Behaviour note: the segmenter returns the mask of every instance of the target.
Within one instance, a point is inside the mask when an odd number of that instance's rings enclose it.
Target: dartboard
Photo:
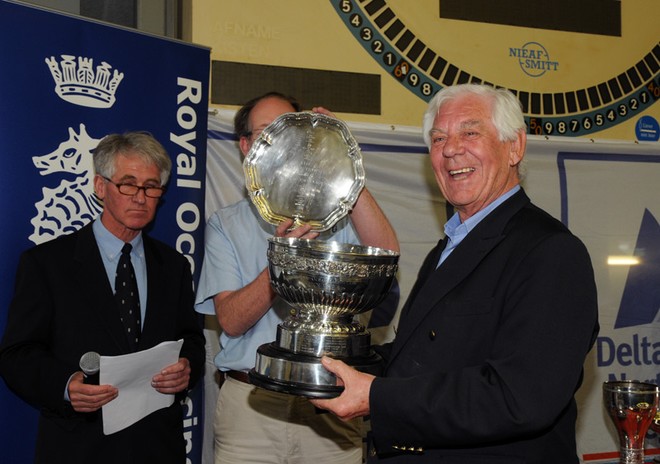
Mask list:
[[[600,49],[599,59],[606,61],[608,47],[622,46],[624,38],[600,34],[558,31],[537,31],[531,28],[442,19],[439,15],[442,0],[332,0],[334,8],[353,35],[388,74],[419,98],[427,101],[442,87],[460,83],[483,83],[506,88],[513,92],[521,101],[529,132],[538,135],[584,136],[603,130],[633,118],[637,118],[660,98],[660,22],[638,20],[639,28],[651,23],[651,40],[639,40],[647,46],[646,50],[627,50],[617,61],[622,69],[614,68],[608,63],[598,66],[589,63],[591,49]],[[635,31],[635,25],[623,24],[623,32]],[[645,13],[658,18],[658,6]],[[623,14],[621,21],[630,21],[629,15]]]

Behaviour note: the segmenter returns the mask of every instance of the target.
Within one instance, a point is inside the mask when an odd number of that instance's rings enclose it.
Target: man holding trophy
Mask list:
[[[564,225],[532,204],[520,185],[519,167],[525,153],[526,129],[519,101],[507,90],[468,84],[444,88],[432,99],[425,114],[423,128],[437,182],[456,213],[445,225],[446,236],[427,256],[401,315],[394,341],[377,349],[387,363],[380,377],[351,368],[341,361],[324,356],[322,364],[339,378],[345,389],[338,398],[310,400],[345,420],[370,415],[372,433],[368,462],[535,463],[542,464],[577,463],[575,432],[577,408],[574,396],[582,381],[584,361],[599,330],[596,288],[590,258],[584,245]]]
[[[361,244],[399,252],[399,244],[391,225],[367,189],[362,188],[348,216],[335,224],[326,232],[320,233],[308,224],[294,224],[293,218],[284,219],[276,226],[264,220],[253,203],[246,199],[218,211],[209,218],[206,230],[205,256],[197,292],[197,311],[217,316],[221,328],[220,351],[214,361],[223,378],[214,423],[216,463],[272,462],[303,463],[362,463],[362,419],[343,422],[332,415],[316,409],[307,399],[294,395],[254,387],[247,372],[254,367],[257,348],[273,340],[276,328],[289,314],[292,308],[274,294],[270,281],[267,256],[268,240],[272,237],[331,240],[343,243]],[[262,132],[280,115],[301,111],[296,101],[279,93],[268,93],[245,104],[235,115],[235,130],[243,156],[247,155]],[[316,107],[314,111],[330,117],[329,111]]]

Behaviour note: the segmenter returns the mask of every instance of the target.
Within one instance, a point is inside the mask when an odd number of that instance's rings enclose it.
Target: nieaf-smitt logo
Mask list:
[[[550,70],[550,72],[557,71],[559,67],[559,62],[552,60],[546,48],[538,42],[528,42],[519,48],[509,47],[509,56],[517,59],[520,67],[524,73],[532,77],[540,77]]]

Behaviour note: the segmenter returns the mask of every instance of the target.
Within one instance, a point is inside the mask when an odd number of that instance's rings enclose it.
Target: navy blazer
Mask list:
[[[101,412],[85,414],[75,412],[64,399],[65,387],[70,376],[79,369],[79,359],[85,352],[94,351],[107,356],[127,354],[129,349],[124,330],[119,319],[113,294],[90,223],[76,232],[37,246],[23,253],[20,260],[6,329],[0,350],[0,373],[13,391],[40,410],[35,462],[72,463],[142,463],[146,462],[185,463],[185,444],[183,434],[183,413],[180,401],[175,401],[171,407],[157,411],[124,430],[105,437],[102,431]],[[138,350],[148,349],[164,341],[185,339],[180,356],[189,359],[191,366],[191,387],[201,374],[205,357],[203,332],[193,308],[194,297],[189,263],[183,256],[168,246],[143,234],[147,271],[147,306]]]
[[[473,229],[440,267],[435,269],[445,244],[444,240],[427,256],[406,304],[402,310],[395,341],[378,349],[386,361],[385,375],[375,379],[371,387],[370,402],[373,444],[379,455],[369,459],[391,463],[416,462],[453,463],[577,463],[575,436],[576,405],[574,395],[582,380],[585,357],[593,345],[598,332],[597,297],[592,265],[585,246],[563,224],[532,204],[522,189],[498,207]]]

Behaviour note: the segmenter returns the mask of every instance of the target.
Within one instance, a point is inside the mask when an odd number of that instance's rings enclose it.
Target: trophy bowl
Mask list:
[[[644,442],[645,436],[655,417],[658,409],[659,393],[658,387],[654,384],[636,381],[609,381],[603,383],[603,399],[606,410],[617,430],[620,448],[620,464],[642,464],[644,460]]]
[[[327,398],[339,395],[344,387],[336,385],[336,377],[321,366],[321,357],[325,355],[339,359],[359,370],[377,375],[380,371],[381,359],[371,348],[369,332],[355,319],[356,315],[374,308],[387,297],[398,268],[399,253],[379,248],[328,241],[274,237],[269,240],[268,258],[271,284],[275,292],[293,308],[291,314],[278,325],[276,341],[260,346],[257,352],[255,368],[250,371],[250,378],[254,384],[267,389],[315,398]]]

